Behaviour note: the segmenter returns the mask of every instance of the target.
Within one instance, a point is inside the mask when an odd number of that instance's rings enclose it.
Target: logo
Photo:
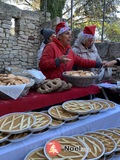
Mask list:
[[[46,146],[46,151],[50,156],[54,156],[59,154],[61,150],[61,145],[58,141],[54,140],[52,141],[50,141]]]

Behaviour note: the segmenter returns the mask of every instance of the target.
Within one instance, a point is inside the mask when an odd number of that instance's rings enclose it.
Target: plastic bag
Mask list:
[[[38,70],[34,69],[30,69],[32,70],[27,70],[28,75],[29,75],[34,79],[36,84],[42,83],[46,78],[42,72]]]
[[[100,68],[98,75],[98,80],[100,81],[104,79],[105,80],[109,79],[111,77],[112,73],[112,68],[108,67],[108,68],[101,67],[103,68]]]
[[[108,67],[110,68],[105,68],[104,76],[103,79],[109,79],[112,75],[112,68]]]

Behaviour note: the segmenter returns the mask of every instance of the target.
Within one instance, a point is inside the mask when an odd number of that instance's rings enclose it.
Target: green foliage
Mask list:
[[[67,0],[48,0],[47,3],[47,11],[51,13],[51,19],[52,19],[58,16],[59,17],[61,18],[62,16],[62,9],[64,8],[65,2]]]
[[[120,23],[120,19],[116,17],[117,8],[120,4],[120,0],[105,0],[105,6],[104,4],[104,0],[100,1],[101,0],[74,0],[74,7],[73,20],[73,24],[72,22],[73,29],[75,28],[79,28],[81,29],[85,27],[83,26],[95,24],[96,25],[100,35],[102,34],[103,15],[103,8],[105,7],[104,13],[105,17],[104,26],[104,40],[106,40],[120,42],[120,28],[119,30]],[[70,23],[70,18],[72,17],[67,17],[68,22]],[[69,7],[65,7],[70,11]],[[119,24],[118,22],[119,20]]]
[[[119,28],[120,24],[120,19],[117,20],[113,22],[115,23],[112,23],[112,26],[111,24],[105,23],[105,34],[108,39],[113,42],[120,42],[120,26]]]

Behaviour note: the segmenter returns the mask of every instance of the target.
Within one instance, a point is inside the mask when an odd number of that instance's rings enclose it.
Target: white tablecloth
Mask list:
[[[61,127],[56,129],[50,130],[42,135],[30,136],[29,138],[23,141],[15,143],[13,143],[6,147],[2,148],[0,148],[0,160],[24,160],[24,158],[27,154],[27,153],[36,148],[42,146],[44,146],[46,142],[52,138],[65,135],[68,136],[69,136],[82,133],[89,131],[94,131],[98,129],[105,129],[112,128],[120,126],[120,105],[116,104],[116,108],[103,112],[100,113],[95,115],[91,115],[85,119],[83,119],[68,125],[64,125]],[[117,158],[113,158],[115,159],[113,160],[117,160]],[[120,157],[117,157],[119,158],[118,160],[120,159]]]

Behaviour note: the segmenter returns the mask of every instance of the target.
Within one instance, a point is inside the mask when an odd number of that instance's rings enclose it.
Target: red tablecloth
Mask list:
[[[19,98],[16,100],[11,99],[7,100],[0,100],[0,116],[2,116],[2,115],[14,112],[19,112],[32,110],[40,108],[42,108],[50,106],[64,102],[68,100],[70,100],[80,98],[89,95],[94,94],[98,94],[100,92],[100,88],[96,86],[93,85],[93,86],[77,88],[78,87],[74,87],[70,90],[65,91],[61,92],[55,92],[47,94],[39,94],[35,92],[31,92],[31,90],[28,95],[24,97]]]

